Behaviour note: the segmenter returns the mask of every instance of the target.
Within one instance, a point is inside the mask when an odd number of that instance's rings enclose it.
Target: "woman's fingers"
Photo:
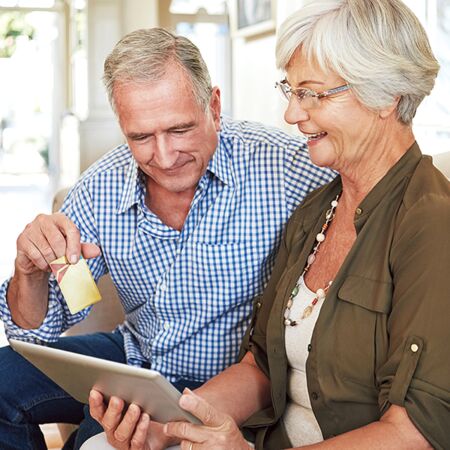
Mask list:
[[[184,391],[179,403],[181,407],[195,416],[205,425],[211,427],[218,427],[225,423],[228,416],[216,409],[205,400],[187,388]]]

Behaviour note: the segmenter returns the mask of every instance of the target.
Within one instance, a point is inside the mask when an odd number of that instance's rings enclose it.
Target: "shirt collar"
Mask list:
[[[234,176],[232,168],[231,158],[233,147],[233,143],[224,137],[223,128],[226,127],[227,120],[221,117],[221,130],[218,136],[218,145],[206,169],[213,174],[226,185],[234,186],[235,182]]]
[[[134,205],[139,203],[144,191],[143,191],[138,167],[134,157],[131,157],[130,162],[126,170],[125,179],[123,190],[116,212],[120,214],[126,211]]]
[[[395,187],[401,183],[405,183],[414,171],[422,156],[419,145],[415,142],[408,150],[384,176],[367,195],[359,205],[355,213],[354,223],[357,231],[363,226],[370,214],[379,203],[383,199],[395,190]],[[305,229],[309,229],[311,222],[318,220],[317,211],[321,211],[323,216],[327,207],[329,207],[330,200],[340,193],[342,189],[341,177],[337,176],[334,180],[327,185],[320,188],[308,196],[301,207],[304,212],[303,222]],[[327,194],[323,195],[324,191]]]
[[[401,183],[403,183],[408,179],[415,169],[422,157],[418,144],[415,142],[408,150],[373,188],[363,200],[357,209],[355,220],[364,220],[370,213],[380,202],[384,198],[391,192],[393,192],[395,187]]]

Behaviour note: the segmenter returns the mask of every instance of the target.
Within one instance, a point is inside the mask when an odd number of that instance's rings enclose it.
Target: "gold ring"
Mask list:
[[[194,444],[195,443],[191,442],[188,450],[193,450],[193,446]]]

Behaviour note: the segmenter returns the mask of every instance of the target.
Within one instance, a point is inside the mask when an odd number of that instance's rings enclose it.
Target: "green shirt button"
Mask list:
[[[309,353],[312,349],[312,345],[310,344],[308,344],[307,349]]]
[[[319,396],[318,393],[314,392],[312,392],[311,397],[313,400],[317,400]]]
[[[362,209],[358,207],[357,209],[356,207],[356,213],[357,215],[361,215],[363,211]]]

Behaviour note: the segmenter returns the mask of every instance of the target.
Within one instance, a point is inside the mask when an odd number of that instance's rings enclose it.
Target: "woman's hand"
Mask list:
[[[102,394],[96,390],[91,390],[89,401],[90,412],[92,417],[100,423],[104,430],[108,441],[113,447],[119,450],[162,450],[178,441],[169,439],[163,431],[163,425],[157,422],[151,421],[149,415],[141,412],[140,407],[132,403],[124,414],[124,400],[112,396],[107,407],[104,403]]]
[[[185,422],[173,422],[169,423],[164,426],[164,431],[168,436],[177,438],[181,440],[181,450],[248,450],[252,448],[243,437],[238,427],[232,418],[228,415],[217,410],[206,401],[188,389],[185,389],[179,403],[181,407],[195,416],[200,419],[203,425],[196,425]]]

